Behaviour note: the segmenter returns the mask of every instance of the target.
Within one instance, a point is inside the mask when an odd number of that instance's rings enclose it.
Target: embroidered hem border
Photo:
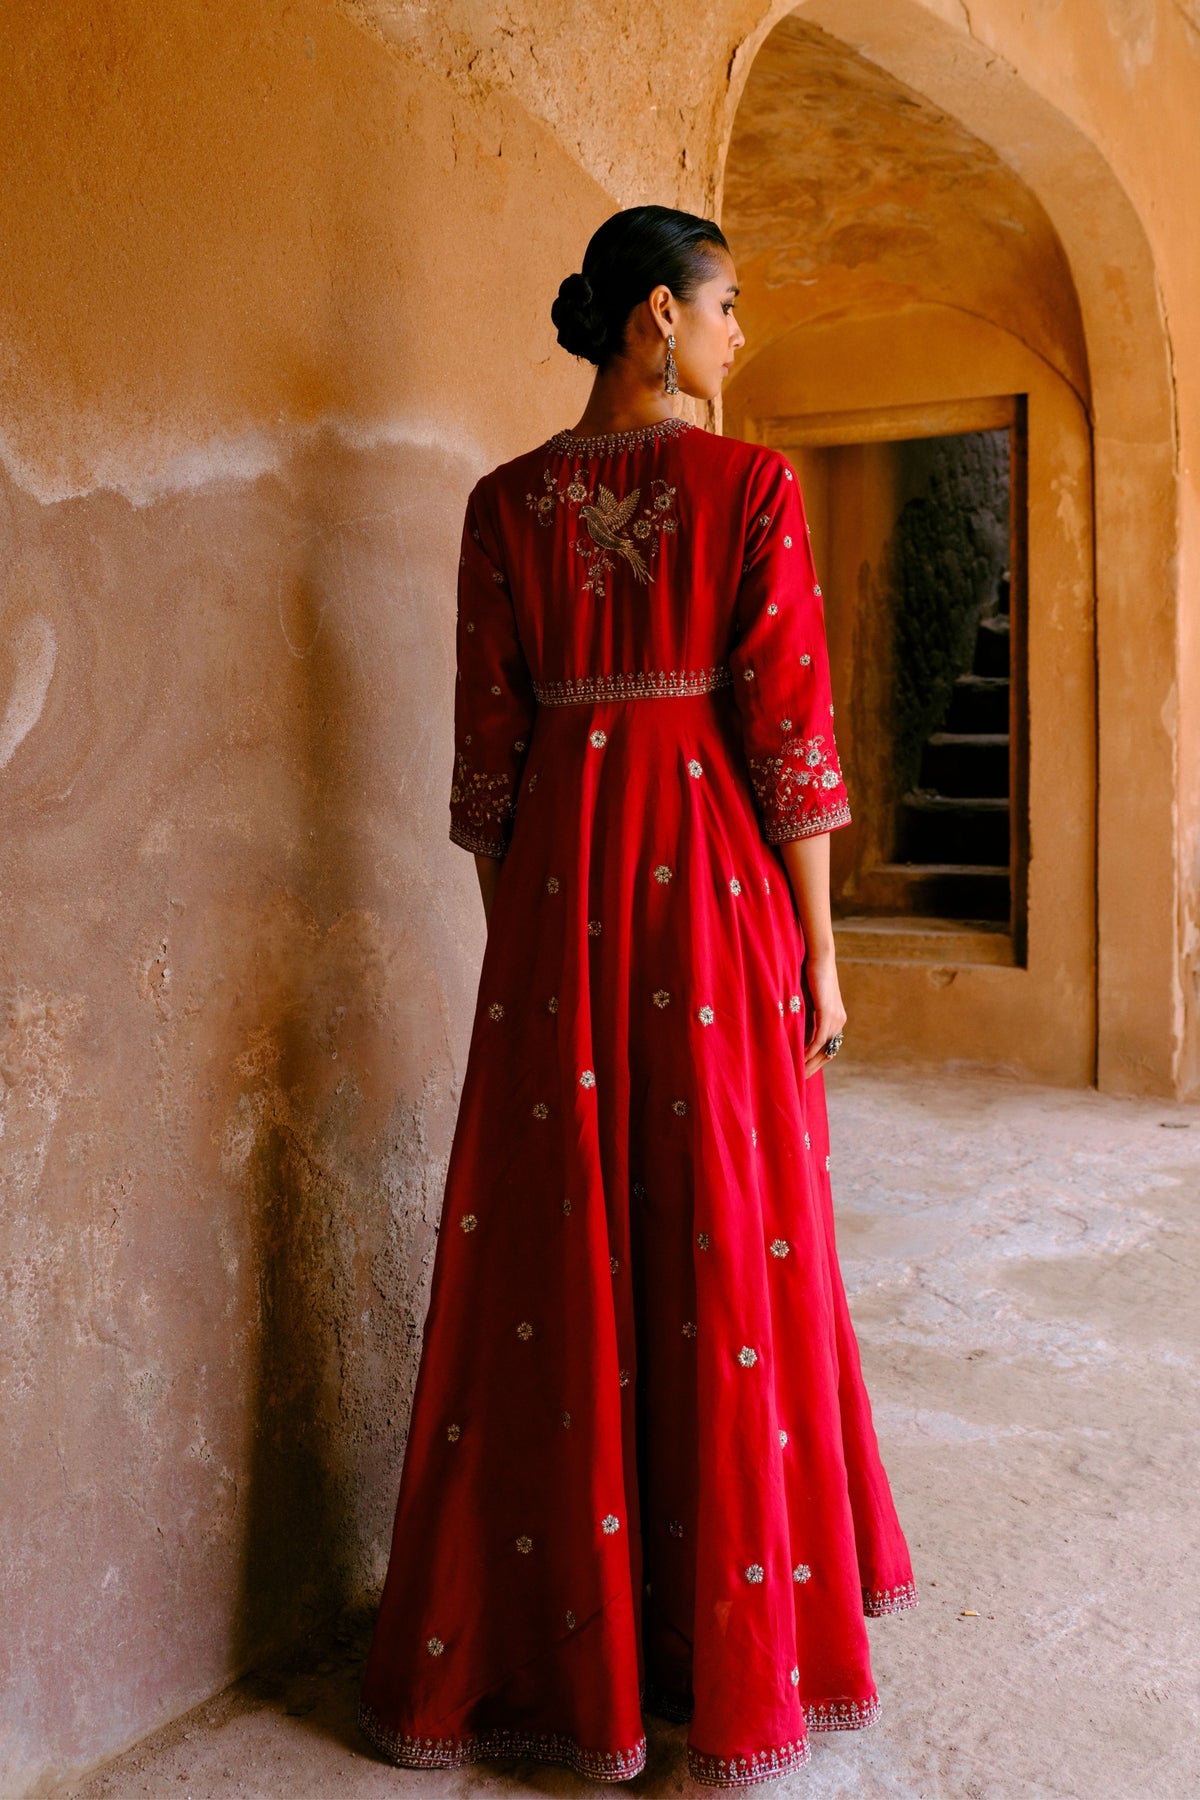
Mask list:
[[[707,1754],[688,1746],[687,1757],[689,1774],[700,1784],[722,1787],[736,1787],[747,1786],[778,1778],[810,1761],[811,1751],[806,1739],[802,1738],[770,1750],[752,1753],[749,1757],[736,1757],[726,1760]]]
[[[646,1762],[646,1739],[644,1735],[627,1749],[613,1752],[587,1749],[567,1734],[519,1732],[500,1728],[480,1734],[435,1738],[410,1736],[390,1731],[365,1701],[360,1704],[357,1724],[368,1742],[388,1760],[398,1766],[414,1768],[453,1768],[488,1758],[519,1757],[566,1766],[594,1780],[619,1781],[631,1779],[642,1771]]]
[[[877,1617],[893,1614],[916,1607],[919,1601],[915,1583],[911,1580],[895,1587],[863,1591],[864,1614],[868,1617]]]
[[[810,1732],[850,1731],[868,1728],[877,1723],[881,1716],[881,1704],[877,1691],[860,1698],[845,1698],[803,1703],[806,1729]],[[694,1715],[694,1704],[692,1699],[669,1694],[650,1686],[643,1691],[642,1702],[645,1711],[673,1723],[689,1723]]]
[[[456,820],[451,823],[448,836],[452,842],[472,852],[501,859],[505,856],[508,847],[505,843],[486,837],[469,825]]]
[[[634,671],[549,681],[533,681],[533,691],[540,705],[569,705],[648,698],[687,697],[706,694],[731,685],[732,673],[728,665],[721,664],[695,671]]]

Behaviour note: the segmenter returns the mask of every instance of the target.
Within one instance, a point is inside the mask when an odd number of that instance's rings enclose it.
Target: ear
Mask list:
[[[664,339],[676,331],[679,315],[679,304],[669,287],[661,283],[653,289],[647,298],[651,318]]]

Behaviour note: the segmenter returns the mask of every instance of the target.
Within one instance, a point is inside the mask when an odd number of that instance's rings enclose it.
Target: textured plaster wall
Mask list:
[[[781,5],[583,9],[566,0],[421,8],[394,0],[168,0],[150,11],[130,0],[14,0],[0,19],[4,180],[0,191],[0,790],[5,852],[0,897],[0,1155],[3,1175],[0,1514],[0,1792],[14,1796],[117,1747],[217,1687],[265,1646],[377,1577],[389,1520],[482,933],[470,862],[445,840],[456,532],[464,493],[480,470],[578,415],[586,382],[552,344],[547,299],[610,206],[647,198],[711,204],[744,75]],[[1185,168],[1200,88],[1195,35],[1179,6],[1097,11],[1093,0],[1036,5],[908,8],[944,27],[980,96],[1015,68],[1110,156],[1148,233],[1172,343],[1186,481],[1180,506],[1183,577],[1194,569],[1199,524],[1191,469],[1200,402],[1200,325],[1185,306],[1199,273]],[[1141,724],[1167,741],[1181,768],[1177,844],[1195,861],[1200,787],[1194,613],[1179,614],[1171,558],[1146,639],[1169,663],[1190,631],[1170,707]],[[1175,980],[1178,1031],[1195,1018],[1195,992],[1159,959],[1147,980]]]
[[[446,840],[457,540],[466,489],[485,466],[579,414],[583,377],[553,346],[547,301],[609,201],[513,98],[473,98],[323,5],[139,6],[13,7],[4,14],[0,298],[0,788],[5,857],[0,893],[0,1276],[4,1298],[0,1353],[0,1794],[89,1761],[219,1686],[263,1648],[375,1580],[389,1523],[482,934],[472,864]]]

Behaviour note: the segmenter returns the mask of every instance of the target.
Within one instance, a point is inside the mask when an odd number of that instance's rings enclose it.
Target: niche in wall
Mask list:
[[[833,892],[840,937],[861,952],[882,939],[888,955],[945,954],[950,936],[972,961],[1024,963],[1027,846],[1027,706],[1024,657],[1026,465],[1024,397],[1001,396],[937,406],[771,421],[770,439],[788,451],[799,470],[824,595],[837,711],[835,729],[855,815],[852,827],[832,838]]]

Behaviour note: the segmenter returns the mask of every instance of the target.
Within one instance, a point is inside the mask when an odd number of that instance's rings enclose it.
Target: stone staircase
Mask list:
[[[1010,915],[1009,720],[1010,683],[1008,593],[1004,583],[996,610],[979,618],[971,670],[958,676],[943,725],[931,734],[923,745],[918,784],[902,797],[897,808],[894,860],[868,872],[860,886],[860,904],[873,912],[983,921],[1008,921]]]

